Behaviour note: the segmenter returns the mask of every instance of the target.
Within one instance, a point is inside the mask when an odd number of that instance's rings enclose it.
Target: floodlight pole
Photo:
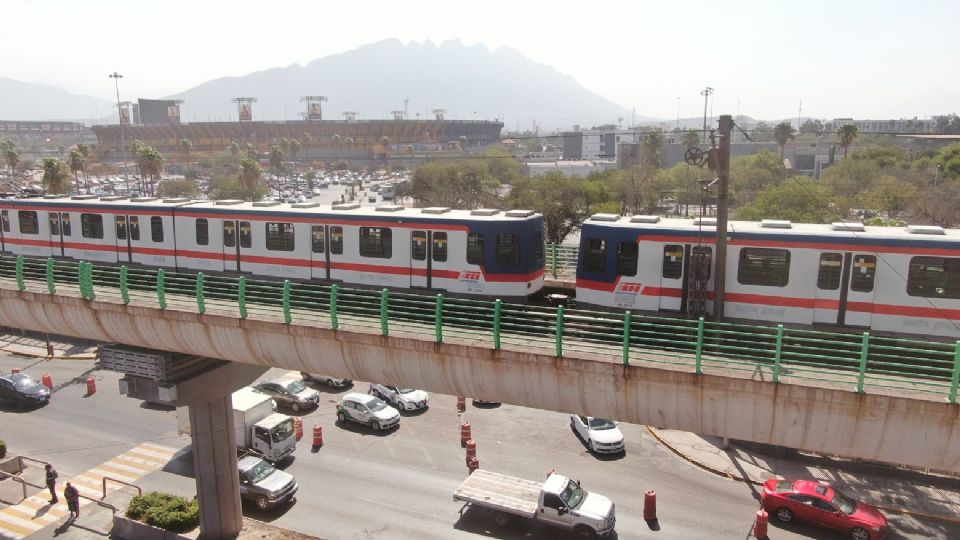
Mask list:
[[[121,103],[119,95],[118,80],[124,76],[116,72],[115,72],[109,75],[110,78],[114,79],[115,83],[120,130],[121,142],[121,165],[125,182],[126,194],[129,198],[130,194],[129,180],[126,172],[125,161],[125,140],[123,120],[122,116]]]

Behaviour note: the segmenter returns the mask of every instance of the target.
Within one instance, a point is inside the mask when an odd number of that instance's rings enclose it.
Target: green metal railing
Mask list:
[[[553,244],[548,244],[547,253],[546,270],[555,278],[561,275],[568,275],[572,277],[575,273],[577,264],[578,250],[578,246],[572,246]]]
[[[777,326],[761,326],[577,309],[510,304],[498,300],[477,300],[395,291],[345,288],[338,285],[171,272],[161,269],[132,268],[48,259],[0,256],[0,275],[19,290],[64,295],[73,290],[86,300],[117,298],[125,304],[152,305],[161,308],[195,309],[199,312],[235,313],[239,317],[281,314],[286,324],[326,325],[337,331],[342,325],[375,327],[385,337],[393,330],[441,343],[452,335],[470,337],[472,343],[487,341],[493,349],[551,347],[557,357],[576,353],[615,359],[625,364],[670,365],[696,373],[743,373],[776,383],[830,384],[860,392],[885,388],[937,397],[957,404],[960,381],[960,341],[944,342],[850,333],[834,333]]]

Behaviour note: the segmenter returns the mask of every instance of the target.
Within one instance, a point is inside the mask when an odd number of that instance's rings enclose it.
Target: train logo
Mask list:
[[[479,293],[483,292],[484,284],[482,272],[470,271],[465,271],[460,273],[459,282],[465,286],[467,292],[474,293]]]
[[[637,296],[642,293],[644,286],[640,283],[619,283],[615,290],[615,302],[618,307],[633,307],[636,302]]]

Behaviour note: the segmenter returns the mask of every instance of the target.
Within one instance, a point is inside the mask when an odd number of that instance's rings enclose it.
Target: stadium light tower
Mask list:
[[[125,161],[125,139],[121,105],[118,83],[119,79],[124,76],[115,71],[108,77],[114,79],[117,100],[118,116],[120,128],[121,144],[121,149],[120,153],[121,159],[121,166],[123,170],[126,191],[127,196],[130,196],[129,180],[126,172]]]
[[[444,116],[447,111],[444,109],[433,109],[431,112],[435,115],[435,119],[438,121],[442,121],[444,120]]]
[[[321,103],[329,101],[326,96],[302,96],[299,101],[307,103],[307,109],[305,118],[308,122],[314,120],[321,121],[322,119],[322,108]]]

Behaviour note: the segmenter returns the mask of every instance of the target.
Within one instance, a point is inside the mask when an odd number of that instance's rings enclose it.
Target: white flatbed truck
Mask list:
[[[465,503],[460,511],[461,515],[470,506],[482,507],[495,512],[495,520],[498,525],[505,526],[515,517],[533,519],[557,527],[573,531],[578,538],[591,538],[608,536],[615,528],[615,506],[607,497],[581,489],[580,484],[552,471],[542,483],[509,476],[485,470],[479,469],[468,476],[453,495],[454,500]]]

